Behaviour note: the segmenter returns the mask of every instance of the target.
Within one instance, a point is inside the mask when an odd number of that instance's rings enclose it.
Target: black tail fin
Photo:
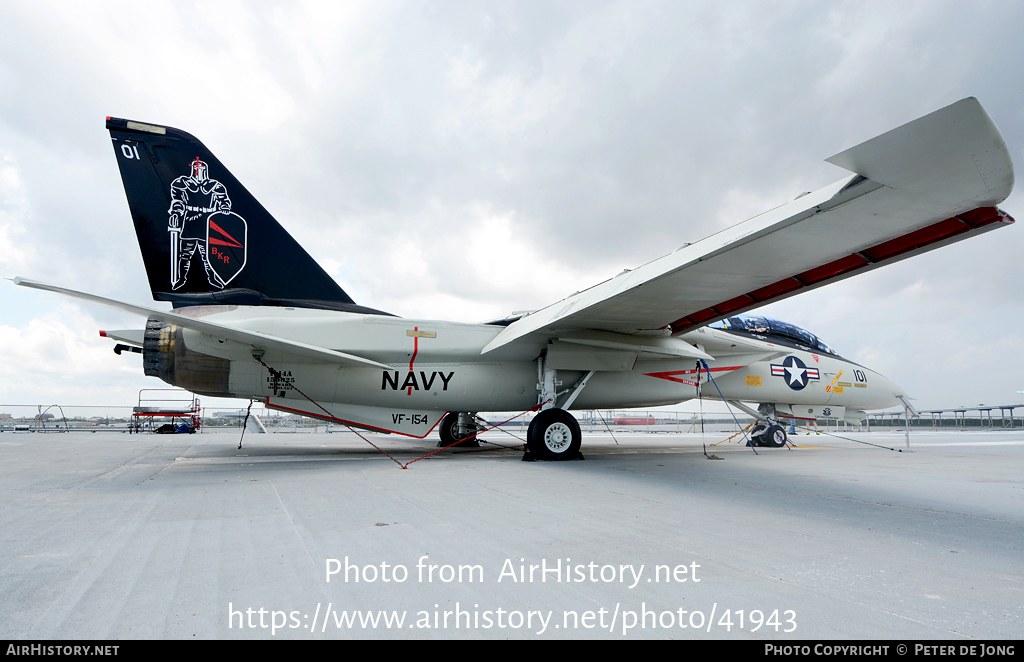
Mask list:
[[[106,126],[110,133],[154,299],[173,302],[175,306],[210,304],[267,305],[321,308],[359,312],[378,312],[358,306],[298,244],[198,139],[178,129],[108,117]]]

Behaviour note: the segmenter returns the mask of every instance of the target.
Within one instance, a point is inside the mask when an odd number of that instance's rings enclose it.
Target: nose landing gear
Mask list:
[[[784,428],[780,425],[774,422],[770,423],[759,422],[751,432],[751,442],[756,446],[781,448],[787,443],[787,434]]]

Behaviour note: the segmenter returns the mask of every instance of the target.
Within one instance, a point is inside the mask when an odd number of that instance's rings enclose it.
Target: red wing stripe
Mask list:
[[[688,315],[673,322],[670,326],[675,333],[702,325],[713,319],[718,319],[741,312],[809,286],[815,286],[839,279],[913,251],[954,238],[962,234],[979,231],[980,228],[997,223],[1008,225],[1014,223],[1014,218],[994,207],[982,207],[961,214],[835,260],[826,264],[780,280],[774,283]]]

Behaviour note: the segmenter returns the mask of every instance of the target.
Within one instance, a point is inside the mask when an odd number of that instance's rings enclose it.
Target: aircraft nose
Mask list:
[[[877,401],[872,408],[881,409],[897,406],[903,406],[900,398],[909,399],[909,396],[906,391],[890,379],[878,373],[872,371],[868,371],[869,380],[868,385]]]

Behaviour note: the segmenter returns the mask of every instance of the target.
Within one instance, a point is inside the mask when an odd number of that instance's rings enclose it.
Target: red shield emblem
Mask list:
[[[218,211],[209,215],[207,223],[207,246],[209,264],[226,286],[245,266],[246,256],[247,225],[243,218],[231,211]]]

